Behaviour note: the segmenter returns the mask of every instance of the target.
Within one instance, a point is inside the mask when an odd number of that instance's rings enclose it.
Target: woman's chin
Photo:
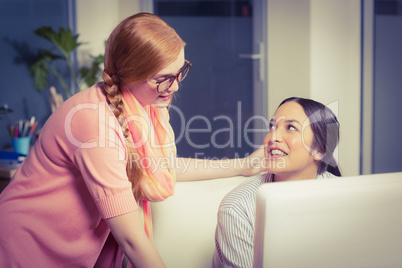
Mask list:
[[[268,161],[266,163],[268,169],[270,173],[278,173],[285,172],[287,167],[285,159],[282,157],[283,158],[268,159]]]

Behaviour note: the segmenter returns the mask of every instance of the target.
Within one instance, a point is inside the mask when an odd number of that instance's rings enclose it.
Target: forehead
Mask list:
[[[158,72],[156,75],[175,75],[180,69],[184,64],[184,58],[185,60],[184,53],[184,49],[182,49],[175,61],[171,63],[167,66]]]
[[[302,106],[299,104],[293,101],[284,104],[279,107],[276,111],[273,117],[277,122],[278,122],[282,120],[297,120],[300,124],[307,123],[306,120],[308,120],[307,116],[304,111]]]

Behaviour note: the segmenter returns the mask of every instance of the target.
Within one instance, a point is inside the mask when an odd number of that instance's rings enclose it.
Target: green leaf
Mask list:
[[[52,49],[39,49],[38,52],[37,56],[37,60],[33,63],[31,65],[29,69],[30,73],[34,80],[35,89],[36,87],[39,91],[43,91],[46,88],[48,80],[48,76],[49,70],[48,66],[50,62],[56,59],[63,59],[63,57],[58,55],[53,54]]]
[[[56,32],[50,27],[43,26],[34,31],[35,34],[44,38],[50,41],[61,51],[65,58],[68,58],[69,54],[76,48],[82,44],[82,43],[77,42],[78,36],[80,35],[72,35],[72,34],[69,28],[65,29],[64,28],[60,28],[58,32]]]
[[[104,62],[104,57],[103,55],[99,55],[96,57],[91,56],[91,57],[93,60],[91,67],[92,68],[83,67],[78,71],[79,75],[83,78],[88,87],[89,87],[96,83],[98,78],[97,76],[101,68],[98,66]]]
[[[47,84],[48,76],[48,67],[46,62],[46,58],[42,58],[37,61],[31,65],[30,69],[30,73],[34,80],[35,87],[39,90],[42,91],[46,88]]]

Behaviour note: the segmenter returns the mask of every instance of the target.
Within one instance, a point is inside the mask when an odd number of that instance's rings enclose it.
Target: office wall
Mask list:
[[[311,0],[311,97],[326,104],[332,103],[331,108],[338,109],[338,118],[341,124],[339,154],[339,163],[344,175],[358,175],[360,171],[360,157],[361,97],[361,27],[360,0]]]
[[[271,117],[280,101],[286,97],[293,96],[309,97],[328,105],[338,116],[341,126],[341,139],[338,151],[338,161],[343,175],[357,175],[360,171],[360,104],[361,92],[360,55],[361,51],[360,40],[360,0],[268,0],[268,65],[269,93],[268,104]]]
[[[80,35],[80,39],[88,41],[91,44],[87,46],[84,45],[79,48],[78,57],[78,61],[84,64],[88,61],[89,55],[94,55],[103,54],[105,48],[104,44],[112,30],[116,27],[119,22],[130,15],[140,12],[140,0],[87,0],[83,1],[76,1],[76,17],[77,31]]]
[[[269,118],[273,115],[277,107],[282,100],[288,97],[294,96],[303,97],[310,97],[310,64],[310,0],[268,0],[268,7],[268,75],[268,108]]]

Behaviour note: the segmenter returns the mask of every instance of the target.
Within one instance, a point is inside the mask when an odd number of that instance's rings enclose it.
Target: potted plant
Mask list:
[[[73,35],[69,29],[61,28],[56,32],[51,27],[43,26],[33,31],[38,36],[44,38],[54,45],[48,49],[39,49],[36,56],[36,60],[30,65],[30,73],[34,80],[35,87],[42,92],[48,85],[49,75],[51,72],[57,79],[64,91],[67,98],[71,97],[76,91],[81,89],[84,82],[88,87],[92,85],[97,81],[99,74],[101,65],[104,59],[104,55],[99,55],[95,57],[91,55],[92,63],[90,67],[82,67],[77,70],[74,67],[71,59],[73,51],[83,44],[77,41],[79,35]],[[55,63],[60,60],[65,62],[67,66],[69,74],[69,79],[66,78],[57,68]]]

